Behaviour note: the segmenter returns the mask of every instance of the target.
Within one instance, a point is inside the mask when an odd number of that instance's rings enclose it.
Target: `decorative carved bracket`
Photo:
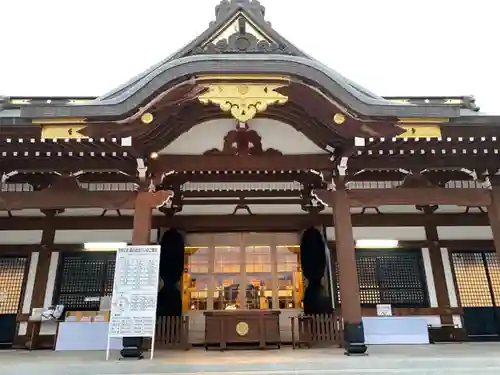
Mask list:
[[[173,192],[173,196],[169,200],[165,201],[163,205],[157,208],[158,210],[167,216],[172,216],[179,212],[181,212],[183,208],[183,196],[182,191],[180,185],[171,186],[171,191]]]
[[[234,209],[231,215],[236,215],[236,214],[239,210],[243,210],[247,211],[248,215],[255,215],[251,210],[249,206],[246,204],[237,204]]]
[[[238,126],[237,129],[229,131],[224,138],[223,146],[222,150],[214,149],[209,150],[204,153],[206,155],[234,155],[232,156],[241,155],[245,156],[264,155],[283,155],[280,151],[271,148],[264,150],[262,146],[262,140],[259,134],[254,130],[249,129],[247,123],[242,126]]]
[[[219,83],[215,84],[208,84],[206,87],[209,91],[198,96],[199,101],[204,104],[212,103],[219,106],[222,111],[230,113],[237,120],[244,123],[254,118],[257,114],[265,111],[269,105],[280,104],[284,104],[288,101],[288,97],[275,91],[285,85],[281,84],[256,83]]]
[[[407,174],[399,188],[437,188],[438,186],[430,181],[426,176],[420,173],[411,173]]]
[[[304,186],[301,193],[301,207],[303,211],[313,214],[317,214],[321,212],[326,208],[326,204],[317,197],[312,186]]]

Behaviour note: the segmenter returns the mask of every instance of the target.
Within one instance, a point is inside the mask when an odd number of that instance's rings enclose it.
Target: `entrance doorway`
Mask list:
[[[17,325],[16,318],[20,307],[28,261],[28,257],[0,257],[0,348],[8,348],[12,346],[13,341],[15,334]]]
[[[208,234],[188,234],[186,238],[185,255],[185,266],[183,278],[183,313],[190,317],[190,343],[203,342],[204,326],[203,311],[241,309],[281,309],[282,336],[286,337],[291,330],[289,317],[297,314],[302,305],[304,288],[300,257],[299,235],[295,233],[212,233]]]
[[[464,328],[466,329],[470,339],[485,341],[494,340],[496,341],[500,339],[500,262],[496,253],[492,252],[454,252],[450,255],[460,302],[463,309]]]
[[[194,310],[257,309],[292,309],[301,307],[303,295],[303,286],[298,239],[298,234],[230,233],[228,234],[196,234],[187,236],[185,258],[183,312]]]

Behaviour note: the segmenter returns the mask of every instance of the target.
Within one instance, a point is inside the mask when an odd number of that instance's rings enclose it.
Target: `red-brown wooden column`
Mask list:
[[[497,255],[500,259],[500,186],[493,186],[491,193],[491,204],[487,207],[490,224],[493,236],[494,243]]]
[[[35,274],[35,278],[33,288],[33,292],[30,307],[30,315],[33,308],[49,307],[44,305],[45,296],[47,292],[47,283],[53,246],[56,232],[53,219],[59,213],[55,210],[42,210],[42,212],[46,217],[42,231],[42,236],[41,240],[37,266]],[[26,332],[26,338],[32,342],[24,342],[34,349],[41,347],[40,332],[41,325],[32,322],[28,322]]]
[[[150,202],[151,198],[151,193],[145,192],[139,192],[135,202],[134,213],[133,225],[132,242],[133,245],[148,245],[150,242],[152,226],[152,208]]]
[[[441,324],[445,324],[448,325],[453,324],[453,317],[451,311],[448,288],[447,286],[445,273],[437,229],[436,225],[428,220],[424,225],[429,253],[437,301],[440,312]],[[427,218],[430,218],[434,211],[432,207],[427,206],[423,208],[423,212],[425,213]]]
[[[139,192],[135,201],[133,226],[132,243],[134,245],[147,245],[150,243],[150,239],[152,227],[152,210],[156,207],[160,205],[173,195],[171,191],[159,191],[154,193],[148,192]]]
[[[159,191],[155,193],[140,191],[137,196],[135,201],[134,210],[132,241],[132,245],[149,245],[151,236],[152,224],[152,210],[163,203],[174,194],[170,191]],[[127,356],[136,357],[140,357],[141,355],[139,348],[142,344],[142,338],[135,338],[123,337],[123,348],[128,348],[129,352]],[[123,357],[127,354],[122,353]]]
[[[334,193],[334,202],[333,206],[336,248],[339,271],[339,278],[340,298],[342,315],[344,323],[344,341],[346,354],[361,354],[366,352],[367,348],[365,344],[360,297],[357,273],[355,247],[349,201],[342,176],[336,182],[336,190]]]

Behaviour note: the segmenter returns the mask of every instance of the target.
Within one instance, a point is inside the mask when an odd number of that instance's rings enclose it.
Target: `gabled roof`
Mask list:
[[[94,101],[80,104],[68,105],[39,105],[22,107],[21,116],[28,118],[59,117],[72,117],[121,116],[137,108],[157,91],[171,83],[186,77],[191,77],[202,72],[206,74],[220,74],[222,66],[225,74],[240,74],[244,72],[248,74],[290,74],[314,84],[335,96],[338,100],[358,113],[371,117],[437,117],[454,118],[460,116],[460,105],[429,105],[421,106],[408,103],[393,102],[377,96],[360,91],[342,76],[318,61],[298,56],[293,56],[274,54],[265,55],[259,54],[217,54],[208,56],[195,55],[169,61],[135,82],[124,87],[111,98],[99,98]]]
[[[265,8],[256,0],[223,0],[215,9],[215,19],[203,33],[179,50],[122,85],[98,98],[98,100],[104,100],[111,99],[119,95],[125,90],[167,63],[174,60],[193,55],[225,53],[264,53],[283,54],[311,58],[287,40],[272,28],[270,23],[265,20]],[[237,46],[238,42],[248,44],[245,46]]]
[[[155,92],[165,86],[180,79],[199,74],[219,74],[222,68],[224,73],[283,74],[294,76],[301,80],[305,80],[321,87],[343,103],[362,115],[369,116],[424,117],[441,117],[457,119],[463,116],[470,118],[479,117],[473,99],[468,97],[440,98],[431,101],[425,98],[388,98],[381,97],[360,86],[306,54],[275,31],[265,19],[265,10],[258,0],[222,0],[215,10],[215,19],[204,33],[170,56],[105,95],[85,101],[71,101],[67,103],[49,100],[42,102],[35,100],[25,104],[13,106],[12,98],[0,98],[0,122],[17,118],[120,116],[134,109]]]

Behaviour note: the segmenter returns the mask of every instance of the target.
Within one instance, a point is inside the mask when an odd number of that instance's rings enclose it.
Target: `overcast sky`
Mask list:
[[[483,111],[500,113],[500,21],[500,1],[494,0],[261,0],[267,11],[267,18],[275,29],[301,49],[363,86],[380,95],[475,95]],[[0,94],[12,96],[95,96],[102,95],[164,58],[203,32],[214,17],[214,8],[220,0],[0,0]]]

